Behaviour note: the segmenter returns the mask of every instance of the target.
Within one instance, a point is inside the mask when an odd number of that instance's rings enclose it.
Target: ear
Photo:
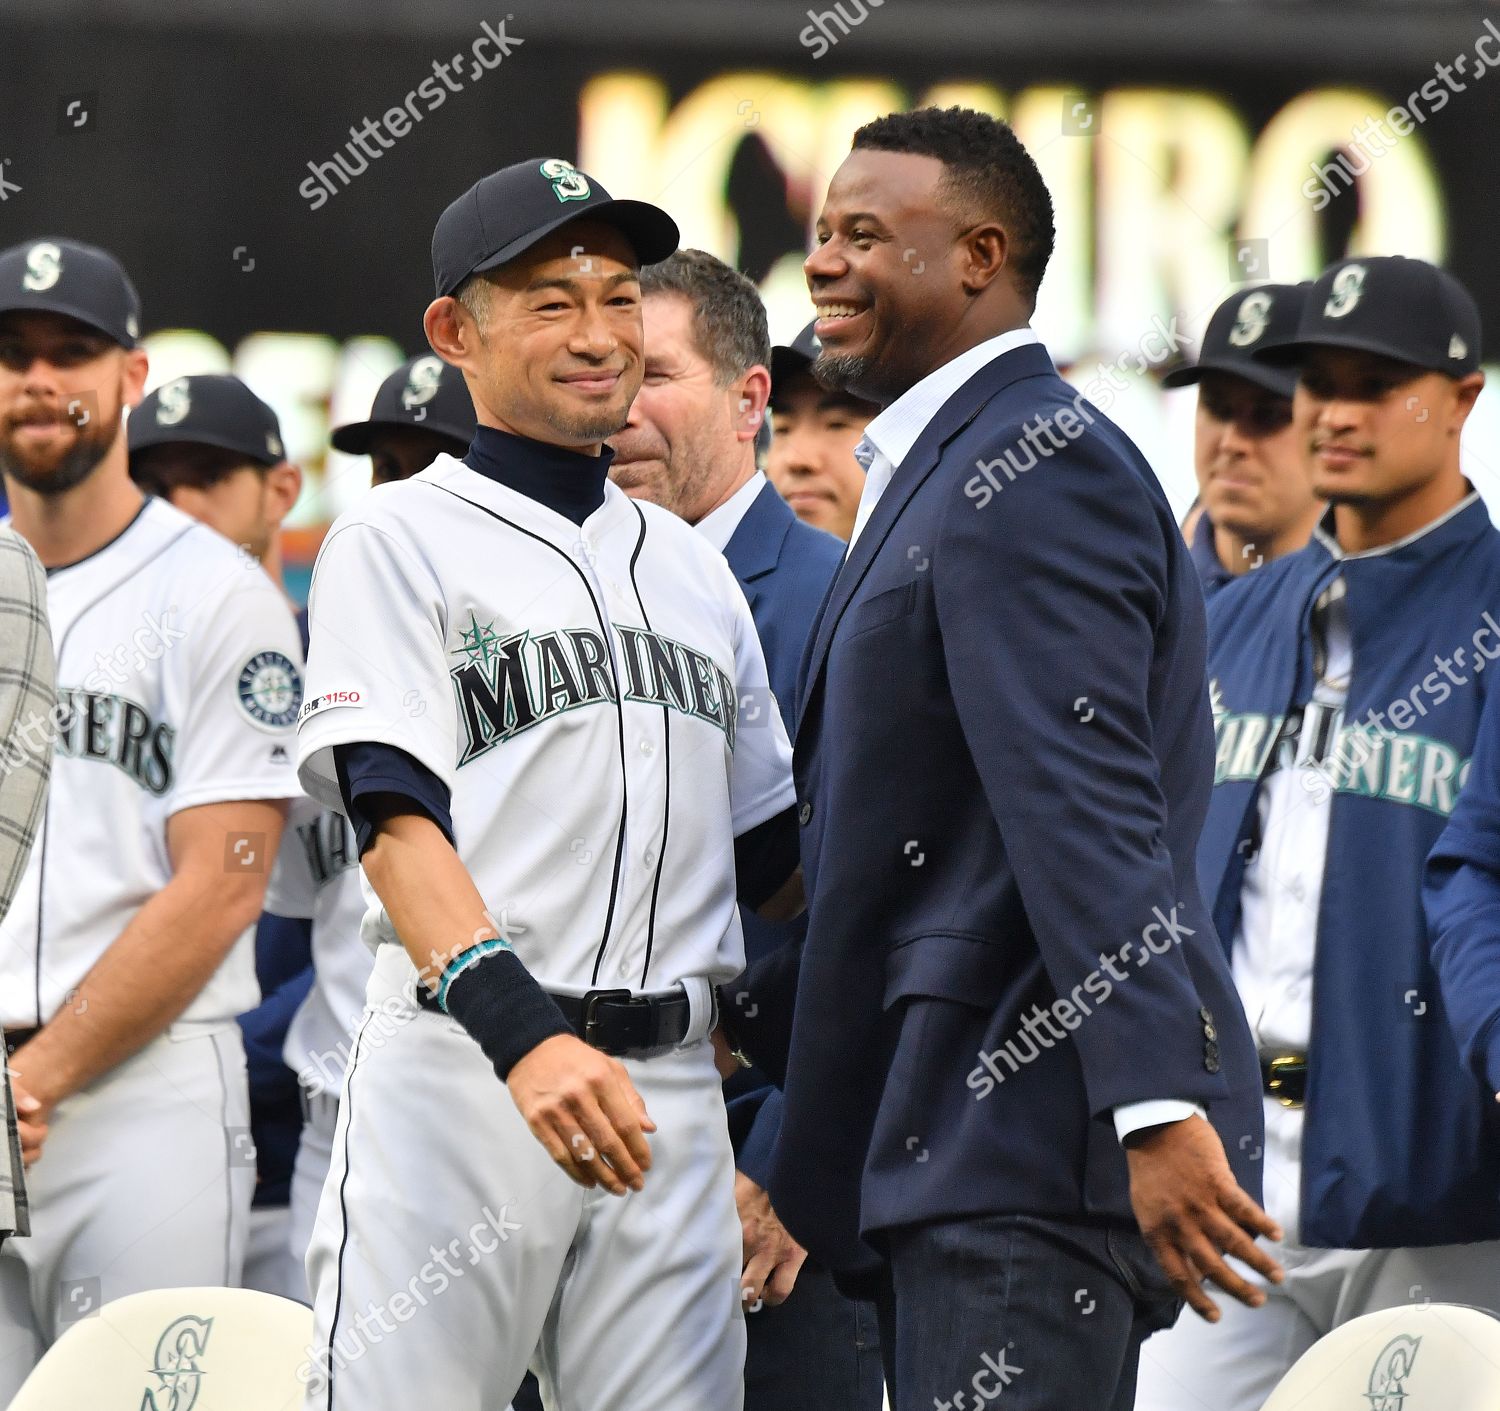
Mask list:
[[[1456,416],[1450,430],[1450,435],[1458,436],[1465,422],[1472,411],[1478,396],[1485,384],[1485,374],[1481,371],[1476,371],[1456,381],[1454,389]]]
[[[733,392],[736,399],[736,407],[733,421],[737,441],[753,441],[766,417],[771,385],[770,373],[765,366],[756,364],[746,372]]]
[[[303,485],[303,474],[299,466],[290,462],[282,462],[268,468],[265,473],[268,516],[278,528],[297,502]]]
[[[462,369],[472,368],[483,340],[472,315],[458,300],[449,295],[433,300],[424,313],[423,326],[432,350],[446,362]]]
[[[144,349],[139,348],[124,350],[122,369],[121,392],[123,405],[130,408],[138,406],[144,395],[144,388],[149,369],[148,355]]]
[[[972,228],[959,237],[958,246],[960,257],[960,276],[965,293],[976,295],[984,291],[999,276],[1009,260],[1010,244],[1006,230],[995,222],[986,222]]]

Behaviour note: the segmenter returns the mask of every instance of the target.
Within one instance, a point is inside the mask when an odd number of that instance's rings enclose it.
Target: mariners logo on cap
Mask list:
[[[404,409],[410,411],[431,401],[438,391],[443,367],[443,361],[435,356],[418,359],[410,370],[406,384],[401,394],[401,403]]]
[[[294,724],[302,697],[302,681],[297,666],[280,651],[268,650],[256,654],[247,661],[238,678],[238,697],[246,713],[259,724],[271,728],[283,728]]]
[[[1353,310],[1362,296],[1366,270],[1363,265],[1352,264],[1339,271],[1333,281],[1330,295],[1325,304],[1322,312],[1326,318],[1342,318]]]
[[[163,385],[159,391],[155,418],[158,425],[167,426],[177,425],[185,419],[191,410],[190,390],[187,378],[180,378]]]
[[[1257,291],[1246,296],[1240,304],[1236,313],[1236,321],[1228,336],[1229,343],[1237,347],[1245,347],[1257,341],[1264,333],[1268,326],[1273,300],[1269,292]]]
[[[554,194],[560,202],[585,199],[592,193],[587,179],[571,163],[563,159],[549,159],[540,165],[540,174],[551,182]]]
[[[49,242],[40,242],[29,250],[26,257],[26,271],[22,279],[23,288],[32,292],[43,292],[57,284],[62,271],[62,252],[56,244]]]

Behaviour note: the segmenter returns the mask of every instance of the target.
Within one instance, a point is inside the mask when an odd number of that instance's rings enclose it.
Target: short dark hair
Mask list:
[[[716,382],[725,387],[756,365],[769,366],[771,354],[766,310],[756,287],[749,279],[709,253],[694,249],[680,249],[663,261],[641,268],[640,277],[642,296],[673,294],[686,298],[692,307],[694,337],[699,349],[713,369]]]
[[[129,457],[129,475],[142,489],[165,499],[172,489],[183,487],[206,489],[237,470],[248,467],[263,473],[270,467],[253,461],[243,453],[200,443],[173,442],[144,447]]]
[[[936,158],[947,168],[942,184],[960,210],[1000,220],[1014,243],[1009,261],[1019,292],[1032,303],[1054,248],[1055,234],[1051,196],[1034,161],[1008,124],[976,110],[956,107],[945,109],[930,107],[884,116],[857,129],[852,148],[917,154]]]

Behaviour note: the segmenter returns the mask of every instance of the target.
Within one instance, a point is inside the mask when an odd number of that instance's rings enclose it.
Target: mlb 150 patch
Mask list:
[[[283,728],[292,726],[301,702],[302,682],[298,669],[288,657],[277,651],[271,650],[258,653],[247,662],[238,677],[238,694],[241,705],[249,716],[258,723],[269,728]]]

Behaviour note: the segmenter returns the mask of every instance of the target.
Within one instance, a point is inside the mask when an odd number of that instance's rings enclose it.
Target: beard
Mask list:
[[[628,405],[620,408],[602,408],[571,413],[548,409],[544,418],[548,426],[566,440],[562,443],[581,441],[603,441],[622,429],[628,416]]]
[[[867,394],[862,389],[871,368],[871,359],[867,356],[848,354],[841,355],[821,352],[812,364],[811,371],[815,380],[828,390],[847,393],[866,398]]]
[[[118,407],[111,418],[101,415],[97,407],[86,425],[79,427],[72,443],[60,452],[48,452],[43,457],[28,456],[20,452],[8,430],[0,433],[0,472],[35,494],[50,498],[61,497],[86,481],[95,471],[123,430]]]

